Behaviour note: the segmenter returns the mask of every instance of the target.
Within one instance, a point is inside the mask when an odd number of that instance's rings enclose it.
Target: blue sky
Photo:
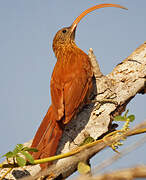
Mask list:
[[[106,0],[83,0],[85,1],[77,0],[71,1],[66,0],[54,1],[46,0],[15,0],[11,1],[5,0],[1,0],[0,3],[0,83],[0,113],[1,117],[0,136],[0,155],[10,150],[18,143],[23,143],[33,138],[34,135],[50,104],[50,81],[51,75],[56,59],[54,56],[52,49],[52,43],[55,33],[61,28],[65,26],[70,26],[75,18],[84,10],[96,4],[105,3],[115,3],[120,4],[128,8],[128,11],[116,8],[107,8],[98,10],[91,13],[83,19],[77,27],[76,38],[76,42],[79,47],[86,52],[91,47],[93,48],[101,67],[102,72],[106,74],[112,71],[115,66],[126,57],[141,44],[145,41],[146,27],[145,19],[146,17],[146,0],[137,1],[139,0],[114,0],[110,1]],[[136,114],[136,120],[133,124],[137,124],[146,118],[145,110],[146,102],[146,97],[138,94],[135,99],[131,101],[128,107],[131,113]],[[126,166],[124,160],[120,160],[118,165],[112,166],[111,168],[128,166],[138,162],[142,163],[146,163],[146,158],[143,158],[146,145],[126,157]],[[104,153],[92,160],[93,164],[98,164],[106,154],[110,156],[113,154],[110,150],[106,150]],[[127,141],[132,142],[137,139],[132,138]]]

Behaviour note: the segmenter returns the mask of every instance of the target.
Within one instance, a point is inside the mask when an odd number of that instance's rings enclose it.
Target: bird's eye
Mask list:
[[[61,31],[64,33],[66,33],[68,31],[65,29]]]

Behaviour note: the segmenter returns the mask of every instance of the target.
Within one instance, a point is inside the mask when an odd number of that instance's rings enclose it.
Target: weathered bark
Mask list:
[[[122,62],[116,66],[110,74],[103,76],[99,70],[98,66],[95,62],[95,57],[91,49],[89,52],[89,56],[94,67],[93,69],[95,73],[96,85],[94,88],[93,96],[96,100],[101,101],[105,99],[109,98],[109,103],[103,103],[100,107],[95,105],[101,104],[99,103],[91,104],[84,108],[72,122],[66,126],[64,134],[61,140],[58,152],[62,152],[64,153],[75,147],[81,143],[89,135],[95,139],[96,139],[100,136],[105,133],[111,128],[110,123],[113,119],[113,116],[121,114],[124,111],[127,104],[137,93],[141,93],[141,94],[145,93],[146,89],[146,42],[138,48],[128,57]],[[110,103],[110,99],[111,99],[119,104]]]
[[[78,178],[78,180],[134,180],[136,178],[146,178],[146,165],[141,165],[131,168],[124,169],[118,170],[108,173],[101,175],[99,175],[95,177],[94,178],[85,176]]]
[[[96,139],[107,132],[111,130],[113,117],[116,115],[120,115],[125,109],[126,106],[135,95],[139,93],[144,94],[146,91],[146,42],[138,48],[128,57],[122,62],[116,66],[110,74],[103,76],[95,59],[92,49],[89,50],[89,56],[92,62],[95,79],[94,80],[94,89],[91,97],[97,100],[95,104],[92,103],[83,108],[81,112],[66,126],[62,139],[61,139],[57,153],[64,153],[78,146],[86,137],[90,136]],[[72,161],[70,157],[68,158],[62,159],[56,162],[56,166],[62,166],[62,174],[66,177],[76,170],[78,159],[76,157],[76,161]],[[34,167],[30,167],[26,169],[31,172],[29,173],[34,174],[39,171],[39,166],[37,165]],[[106,102],[101,104],[97,101],[101,101],[104,99],[110,100]],[[68,164],[68,168],[63,168],[64,164]],[[91,151],[90,157],[96,153]],[[109,101],[111,101],[112,98],[113,103]]]

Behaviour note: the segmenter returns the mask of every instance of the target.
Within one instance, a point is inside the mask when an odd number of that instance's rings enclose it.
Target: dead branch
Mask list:
[[[107,173],[102,174],[95,177],[83,176],[77,179],[80,180],[133,180],[135,178],[146,178],[146,165],[140,165],[132,168],[122,169]]]
[[[67,152],[77,147],[88,135],[96,139],[111,129],[111,123],[114,116],[119,115],[125,110],[126,106],[135,95],[139,93],[144,94],[146,91],[146,42],[139,47],[128,57],[123,61],[115,67],[111,73],[105,76],[104,77],[100,71],[99,66],[95,61],[95,56],[93,53],[92,49],[90,49],[89,54],[93,67],[93,71],[95,75],[94,85],[93,95],[92,93],[92,98],[96,99],[98,103],[92,104],[87,105],[89,106],[84,107],[82,111],[78,114],[76,118],[74,119],[66,126],[62,139],[61,139],[57,154]],[[77,164],[79,157],[77,157],[76,162],[69,158],[62,160],[57,161],[55,167],[60,166],[63,170],[60,172],[64,173],[64,177],[66,177],[76,170]],[[35,174],[40,170],[38,165],[34,167],[30,167],[30,172],[33,176]],[[98,101],[103,101],[101,100],[109,98],[109,102],[102,104],[98,106],[100,103]],[[87,152],[88,155],[90,153],[89,158],[99,151]],[[110,99],[117,102],[117,104],[111,103]],[[68,168],[62,168],[66,167],[65,164],[67,164]]]
[[[146,121],[144,122],[132,129],[128,131],[123,134],[116,137],[108,137],[107,141],[104,141],[100,140],[100,142],[97,141],[77,148],[76,152],[79,152],[68,158],[67,157],[68,161],[65,160],[67,159],[62,159],[62,163],[63,165],[61,166],[58,164],[55,165],[49,168],[48,170],[42,171],[36,175],[36,176],[24,179],[25,180],[31,180],[38,179],[38,177],[45,177],[52,173],[53,173],[53,178],[55,178],[59,176],[61,174],[63,178],[67,177],[71,174],[67,174],[68,172],[72,167],[72,166],[77,167],[78,162],[85,162],[92,157],[95,153],[99,152],[104,148],[111,145],[114,142],[129,136],[133,135],[138,133],[135,133],[146,127]],[[125,154],[131,151],[138,146],[142,145],[146,140],[144,137],[143,139],[135,144],[127,150],[126,149],[120,154],[114,156],[112,160],[112,161],[119,158]],[[103,166],[105,165],[103,162]],[[109,162],[111,162],[110,160]],[[63,163],[64,161],[64,164]]]

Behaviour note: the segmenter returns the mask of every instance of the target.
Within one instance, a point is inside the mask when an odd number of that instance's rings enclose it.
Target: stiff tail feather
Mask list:
[[[31,147],[36,148],[40,151],[32,153],[34,159],[37,159],[49,157],[55,155],[58,145],[60,139],[62,135],[62,128],[60,127],[58,122],[56,121],[53,109],[52,110],[52,106],[50,106],[47,113],[44,118],[38,130],[37,131],[32,143]],[[45,168],[52,163],[45,163],[40,165],[42,167],[40,168]]]

